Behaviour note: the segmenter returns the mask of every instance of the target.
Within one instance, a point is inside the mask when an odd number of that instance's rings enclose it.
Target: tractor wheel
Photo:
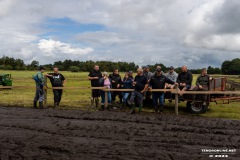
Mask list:
[[[206,112],[209,105],[209,103],[208,103],[205,105],[203,105],[203,102],[195,102],[195,104],[191,104],[191,103],[189,100],[186,105],[187,111],[194,114],[198,114],[205,113]]]

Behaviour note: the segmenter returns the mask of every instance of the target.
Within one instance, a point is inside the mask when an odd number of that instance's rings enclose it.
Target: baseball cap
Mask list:
[[[173,70],[175,68],[172,66],[170,66],[170,70]]]

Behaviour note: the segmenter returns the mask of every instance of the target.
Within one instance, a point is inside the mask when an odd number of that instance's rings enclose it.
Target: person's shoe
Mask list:
[[[124,103],[123,102],[120,108],[121,109],[125,109],[126,104]]]
[[[154,109],[155,113],[158,113],[158,106],[154,106]]]
[[[163,111],[163,105],[160,105],[160,111],[159,109],[160,113],[161,115]]]
[[[192,100],[191,105],[194,105],[195,103],[195,101],[193,101]]]
[[[183,96],[181,95],[179,95],[179,99],[182,100],[183,98]]]
[[[135,114],[135,109],[134,110],[130,110],[132,111],[128,114]]]
[[[94,99],[92,97],[91,101],[91,105],[93,108],[94,104]]]
[[[104,111],[105,108],[104,105],[101,105],[101,111]]]
[[[139,108],[139,112],[137,113],[141,114],[142,110],[142,105],[140,105]]]
[[[39,108],[42,109],[43,109],[43,102],[39,102]]]
[[[99,98],[95,99],[95,105],[97,109],[99,104],[99,99],[97,99]]]
[[[37,101],[34,101],[33,106],[34,109],[37,109]]]
[[[172,99],[167,100],[170,102],[168,103],[172,103]]]
[[[129,101],[131,100],[127,100],[127,104],[130,106],[133,104]]]
[[[58,107],[58,103],[56,101],[54,104],[54,108],[57,108]]]
[[[203,105],[206,106],[206,102],[204,100]]]

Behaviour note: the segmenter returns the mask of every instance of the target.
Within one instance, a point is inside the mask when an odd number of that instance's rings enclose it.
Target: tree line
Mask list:
[[[47,70],[52,70],[54,66],[58,67],[60,70],[76,72],[87,72],[91,70],[92,70],[93,66],[96,64],[100,66],[102,71],[106,71],[111,72],[115,69],[117,69],[122,72],[126,72],[131,70],[134,71],[140,66],[137,65],[133,62],[123,62],[101,61],[81,61],[75,60],[75,61],[66,59],[68,60],[54,62],[53,64],[47,64],[43,65],[46,69]],[[39,62],[35,60],[34,60],[29,64],[25,64],[23,60],[10,57],[6,56],[3,56],[0,60],[0,70],[36,70],[39,66]],[[221,68],[216,68],[209,66],[208,67],[208,73],[211,74],[226,74],[233,75],[240,74],[240,59],[238,58],[237,58],[230,61],[224,61],[222,64]],[[153,65],[148,65],[151,71],[154,71],[158,65],[162,66],[162,70],[166,72],[169,69],[165,65],[160,63],[158,64],[157,63]],[[194,74],[199,74],[201,73],[201,69],[190,69],[190,71]],[[179,73],[181,69],[181,67],[175,69],[176,72]]]

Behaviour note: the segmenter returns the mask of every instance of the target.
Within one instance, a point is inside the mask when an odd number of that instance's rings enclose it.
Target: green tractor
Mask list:
[[[5,86],[12,86],[12,81],[11,74],[0,74],[0,85]]]

